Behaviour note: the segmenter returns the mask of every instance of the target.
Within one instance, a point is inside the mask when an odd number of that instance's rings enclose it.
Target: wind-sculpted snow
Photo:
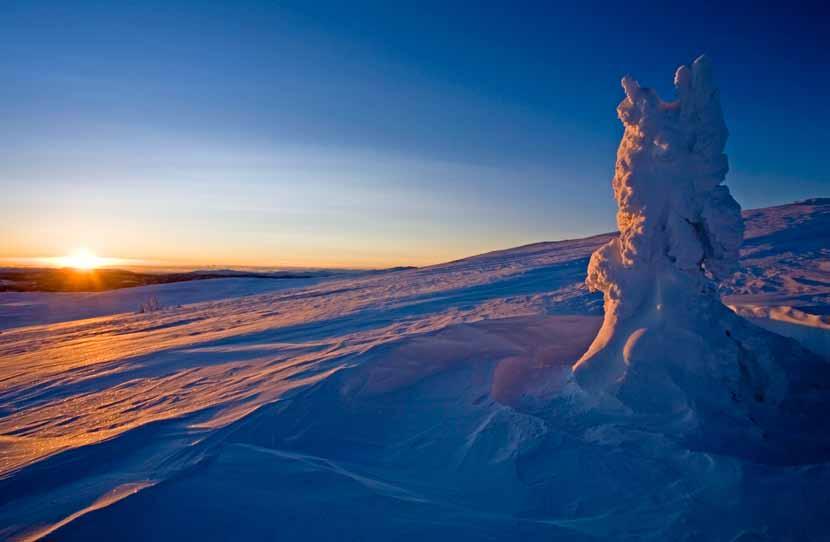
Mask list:
[[[428,268],[332,281],[296,289],[169,308],[150,314],[126,314],[4,330],[0,335],[0,538],[72,540],[274,539],[287,540],[444,540],[753,540],[820,540],[828,537],[825,515],[830,470],[824,450],[790,441],[792,452],[732,446],[727,433],[720,449],[701,439],[676,437],[679,420],[645,414],[597,413],[563,395],[543,405],[532,401],[553,382],[563,383],[601,324],[602,300],[583,286],[589,255],[613,237],[604,235],[580,240],[529,245]],[[821,203],[751,211],[747,236],[760,241],[745,255],[755,268],[750,282],[725,285],[731,304],[761,306],[769,300],[786,298],[796,308],[817,312],[830,292],[830,267],[821,267],[822,249],[805,247],[800,228],[815,228],[809,242],[830,247],[830,228],[820,228],[830,206]],[[793,423],[810,425],[809,410]]]
[[[2,377],[0,381],[0,473],[5,477],[0,483],[0,524],[16,534],[34,525],[54,523],[87,506],[115,486],[163,479],[190,461],[175,458],[191,456],[208,435],[293,390],[310,385],[355,364],[385,344],[434,332],[452,325],[491,319],[583,310],[594,301],[580,286],[588,254],[608,237],[545,245],[536,252],[474,258],[436,267],[333,281],[307,288],[173,308],[147,314],[125,314],[57,324],[9,329],[0,334]]]

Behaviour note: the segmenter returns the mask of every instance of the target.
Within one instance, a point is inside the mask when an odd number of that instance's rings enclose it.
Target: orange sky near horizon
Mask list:
[[[79,251],[87,251],[102,260],[97,267],[205,267],[220,266],[243,267],[349,268],[353,269],[432,265],[521,244],[519,240],[505,239],[491,243],[473,244],[451,240],[437,245],[426,241],[403,244],[376,239],[357,244],[335,238],[305,246],[301,240],[260,241],[254,240],[231,247],[221,255],[217,255],[215,246],[202,247],[195,236],[184,236],[180,231],[173,243],[154,242],[152,238],[130,239],[128,235],[112,239],[104,230],[83,235],[64,234],[51,236],[48,242],[27,244],[25,237],[17,243],[5,246],[0,254],[0,266],[65,266],[67,259]]]

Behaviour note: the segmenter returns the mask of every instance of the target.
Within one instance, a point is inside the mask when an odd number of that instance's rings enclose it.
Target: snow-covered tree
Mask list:
[[[722,183],[729,168],[724,148],[728,135],[708,59],[700,56],[690,67],[680,66],[675,76],[677,100],[664,103],[652,89],[644,88],[628,76],[621,81],[626,95],[617,110],[625,129],[618,151],[613,187],[618,206],[617,220],[620,235],[591,255],[586,282],[590,289],[604,292],[605,318],[597,337],[573,369],[576,382],[593,397],[639,411],[660,412],[729,412],[746,420],[759,417],[746,413],[775,404],[789,394],[795,373],[784,368],[798,358],[809,358],[797,345],[749,324],[724,306],[717,295],[715,281],[733,272],[744,230],[739,206]]]

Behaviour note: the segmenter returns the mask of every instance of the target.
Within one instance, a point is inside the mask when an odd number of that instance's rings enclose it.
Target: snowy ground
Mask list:
[[[198,280],[145,286],[98,292],[0,292],[0,329],[29,325],[61,322],[137,311],[140,306],[152,297],[156,298],[162,307],[166,307],[245,296],[290,288],[303,287],[319,283],[324,278],[294,279],[229,278],[211,279],[208,284],[200,284]]]
[[[577,409],[564,398],[531,410],[522,399],[540,385],[555,382],[586,349],[601,322],[602,299],[581,287],[590,253],[610,238],[604,235],[581,240],[531,245],[422,269],[335,280],[272,292],[235,291],[166,301],[167,310],[149,314],[124,314],[3,330],[0,341],[0,537],[89,539],[419,540],[426,536],[455,540],[830,540],[826,511],[830,501],[830,455],[807,462],[765,462],[712,452],[675,438],[659,422],[610,419]],[[766,327],[796,337],[818,353],[830,352],[830,200],[747,212],[747,241],[741,257],[747,271],[723,289],[728,303]],[[219,281],[200,281],[186,286],[210,289]]]

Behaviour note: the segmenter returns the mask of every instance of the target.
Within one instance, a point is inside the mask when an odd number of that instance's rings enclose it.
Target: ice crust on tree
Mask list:
[[[794,384],[785,366],[805,355],[784,339],[754,327],[727,309],[718,298],[715,282],[734,272],[743,233],[742,210],[723,183],[729,167],[724,148],[728,136],[709,60],[702,56],[688,66],[682,66],[675,72],[676,101],[666,102],[630,77],[621,79],[626,96],[616,109],[625,129],[617,154],[613,188],[618,207],[619,236],[593,253],[588,268],[587,287],[604,293],[605,315],[603,325],[586,353],[574,364],[575,382],[592,396],[639,411],[654,412],[737,413],[757,410],[783,401]]]

